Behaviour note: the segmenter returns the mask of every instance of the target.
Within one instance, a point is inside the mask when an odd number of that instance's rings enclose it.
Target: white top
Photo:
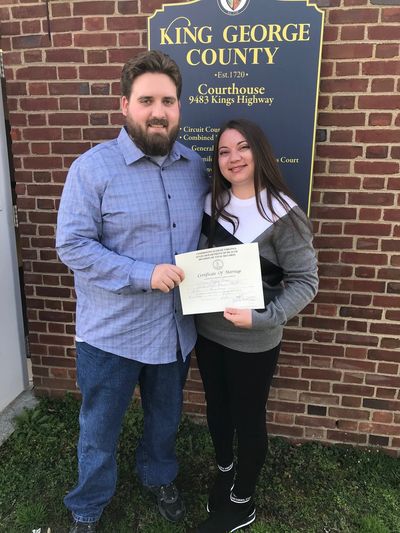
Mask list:
[[[272,205],[277,215],[273,215],[267,206],[267,194],[265,189],[260,192],[260,199],[268,217],[271,221],[261,216],[258,210],[255,196],[247,199],[242,199],[238,198],[231,193],[230,203],[224,208],[229,214],[239,217],[240,223],[234,234],[237,239],[244,243],[249,243],[255,240],[261,234],[273,224],[273,222],[286,215],[287,212],[279,201],[273,198]],[[225,220],[220,217],[218,221],[228,232],[233,233],[233,227],[231,223]],[[211,192],[206,196],[205,207],[205,212],[211,216]],[[291,208],[295,207],[295,202],[285,195],[281,195]]]

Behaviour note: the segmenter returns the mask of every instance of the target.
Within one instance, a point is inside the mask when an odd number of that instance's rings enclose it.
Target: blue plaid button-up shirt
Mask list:
[[[195,250],[199,239],[204,201],[208,186],[206,171],[201,157],[177,142],[161,167],[143,154],[130,139],[124,128],[116,139],[96,146],[78,158],[71,166],[62,195],[58,218],[56,246],[60,259],[74,271],[77,301],[76,334],[82,340],[105,351],[149,364],[169,363],[176,360],[177,348],[185,358],[194,346],[196,335],[193,318],[182,314],[178,288],[166,294],[150,288],[152,272],[157,264],[174,262],[174,254]]]

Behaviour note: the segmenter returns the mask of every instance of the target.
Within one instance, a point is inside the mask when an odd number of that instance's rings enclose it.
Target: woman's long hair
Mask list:
[[[277,200],[288,213],[291,209],[283,194],[292,199],[292,195],[284,181],[276,160],[266,136],[260,127],[248,119],[234,119],[227,122],[222,126],[215,140],[212,164],[212,173],[213,181],[212,185],[211,218],[209,245],[212,246],[214,239],[216,221],[221,217],[231,223],[235,232],[240,224],[238,218],[229,213],[225,209],[231,199],[231,183],[225,179],[220,170],[218,149],[221,136],[227,129],[232,129],[241,133],[248,143],[252,152],[254,163],[254,185],[257,209],[262,217],[271,222],[275,221],[278,216],[273,206],[273,198]],[[272,219],[267,213],[260,199],[260,193],[264,188],[267,193],[267,205],[272,215]]]

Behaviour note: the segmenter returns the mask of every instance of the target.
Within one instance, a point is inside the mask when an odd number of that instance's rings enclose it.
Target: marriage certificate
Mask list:
[[[251,243],[229,246],[217,247],[176,255],[176,265],[184,270],[185,278],[179,286],[183,312],[184,315],[224,311],[225,307],[256,309],[264,308],[264,303],[258,243]]]

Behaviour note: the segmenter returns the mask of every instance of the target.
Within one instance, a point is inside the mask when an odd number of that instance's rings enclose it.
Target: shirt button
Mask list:
[[[145,293],[148,291],[146,289],[142,289],[142,292]]]
[[[168,199],[171,199],[171,195],[169,193],[168,195]]]
[[[176,227],[176,223],[174,223],[172,225],[174,229]]]

